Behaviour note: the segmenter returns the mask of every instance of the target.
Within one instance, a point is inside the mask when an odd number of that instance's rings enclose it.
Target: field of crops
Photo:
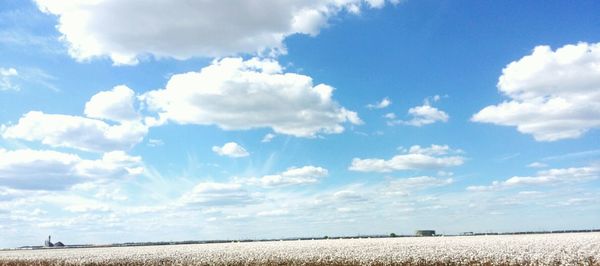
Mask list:
[[[233,243],[156,246],[71,249],[22,250],[0,252],[0,265],[600,265],[600,233],[575,233],[563,234],[443,237],[415,237],[364,239],[340,239]]]

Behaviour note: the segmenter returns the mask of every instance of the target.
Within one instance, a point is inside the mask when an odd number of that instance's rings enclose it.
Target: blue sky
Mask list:
[[[600,14],[600,2],[587,0],[567,4],[561,1],[438,1],[324,0],[204,2],[174,1],[123,1],[111,0],[58,2],[47,0],[23,1],[7,0],[0,7],[0,246],[36,245],[49,233],[65,243],[87,243],[371,234],[408,234],[417,229],[432,228],[444,233],[596,228],[600,219]]]

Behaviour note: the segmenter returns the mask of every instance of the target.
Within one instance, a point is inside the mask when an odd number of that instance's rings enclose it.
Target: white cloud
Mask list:
[[[384,98],[379,102],[374,104],[369,104],[368,103],[367,108],[372,109],[383,109],[391,105],[392,104],[391,99],[390,101],[388,97]]]
[[[40,141],[44,144],[54,147],[65,147],[78,149],[86,151],[92,151],[99,152],[130,149],[134,145],[142,141],[148,130],[146,126],[137,122],[126,122],[116,125],[110,125],[100,120],[68,115],[48,114],[37,111],[31,111],[21,117],[16,125],[4,126],[2,137],[8,139],[21,139],[29,141]]]
[[[148,92],[141,97],[150,109],[159,112],[158,124],[171,121],[181,124],[216,125],[225,130],[239,130],[255,128],[272,128],[275,133],[304,137],[316,137],[319,133],[327,134],[340,133],[344,131],[343,123],[361,124],[362,122],[356,113],[342,107],[332,99],[333,88],[324,84],[314,86],[310,77],[292,73],[282,73],[282,68],[277,61],[256,58],[245,61],[240,58],[226,58],[215,62],[198,72],[190,72],[172,76],[165,89]]]
[[[543,161],[556,161],[572,159],[579,159],[592,158],[600,156],[600,149],[593,149],[591,150],[581,151],[570,153],[563,153],[559,155],[550,156],[542,158]]]
[[[408,178],[398,179],[391,181],[389,186],[394,189],[398,189],[410,191],[411,190],[422,189],[432,187],[442,186],[451,184],[455,181],[451,178],[438,178],[427,176],[420,176],[416,177],[412,177]]]
[[[454,151],[447,145],[439,145],[433,144],[428,147],[422,147],[419,145],[415,145],[411,146],[408,150],[408,153],[413,154],[437,155],[444,155]],[[459,150],[457,150],[453,152],[456,152],[460,153],[463,151]]]
[[[396,119],[396,117],[397,117],[395,113],[388,113],[383,116],[386,118],[392,120]]]
[[[534,168],[544,168],[548,166],[547,164],[539,162],[535,162],[528,164],[527,167]]]
[[[356,14],[364,2],[371,8],[381,8],[385,5],[385,0],[298,0],[286,1],[274,0],[252,1],[241,0],[229,1],[191,1],[179,0],[146,2],[138,0],[130,1],[108,0],[75,0],[69,1],[35,0],[40,10],[58,16],[57,28],[68,45],[70,55],[79,61],[99,57],[110,57],[115,64],[136,64],[139,58],[149,55],[185,59],[196,56],[217,57],[245,53],[268,52],[284,52],[283,41],[286,37],[295,34],[317,35],[321,29],[327,25],[328,19],[343,10],[348,10]]]
[[[417,106],[409,109],[407,113],[413,117],[413,118],[407,121],[400,121],[400,125],[401,124],[419,127],[437,122],[448,122],[449,116],[445,112],[438,109],[429,105],[423,105],[421,106]]]
[[[514,176],[504,181],[494,181],[490,186],[471,186],[467,187],[467,190],[472,191],[487,191],[520,186],[530,186],[547,185],[580,182],[594,180],[600,178],[600,168],[595,166],[590,166],[586,167],[580,167],[552,169],[538,172],[535,176]]]
[[[261,217],[266,217],[283,216],[289,214],[289,210],[285,209],[275,209],[277,210],[261,211],[256,214],[256,216]]]
[[[395,114],[387,115],[385,116],[388,120],[387,124],[391,126],[394,125],[405,125],[419,127],[426,125],[432,124],[438,122],[447,122],[449,118],[449,115],[443,111],[431,106],[431,102],[437,102],[442,98],[438,95],[433,96],[425,99],[423,105],[413,107],[408,110],[408,115],[412,117],[410,120],[395,120],[396,117]]]
[[[462,165],[466,161],[464,157],[455,155],[453,156],[438,156],[440,155],[444,155],[452,150],[447,146],[433,145],[425,148],[415,145],[410,148],[407,153],[395,156],[388,160],[380,159],[366,159],[354,158],[348,170],[364,172],[388,172],[404,170],[419,169],[437,169]]]
[[[385,0],[366,0],[367,3],[372,7],[376,8],[380,8],[384,6],[385,4]],[[396,0],[395,2],[396,4],[398,0]],[[392,2],[394,2],[393,0]]]
[[[103,200],[118,201],[124,201],[128,199],[128,196],[124,194],[120,186],[116,183],[104,182],[104,180],[97,180],[88,182],[76,184],[70,188],[70,191],[77,192],[83,192],[87,195],[93,195],[97,199]],[[136,174],[138,173],[142,173],[144,169],[141,166],[136,169],[131,169],[130,173]]]
[[[62,47],[60,43],[56,38],[55,34],[50,33],[47,35],[40,35],[38,31],[35,33],[15,27],[3,27],[0,31],[0,44],[12,47],[17,47],[21,48],[26,47],[30,48],[34,47],[38,52],[42,52],[53,55],[66,52],[66,50]],[[28,16],[20,12],[20,17],[11,19],[12,26],[17,26],[17,23],[23,19],[23,18]],[[6,17],[4,12],[2,16],[3,21],[7,21]],[[32,13],[39,14],[34,9]],[[17,12],[12,13],[17,15]]]
[[[0,75],[5,76],[14,76],[18,75],[18,72],[13,68],[7,68],[9,69],[4,68],[0,68]]]
[[[433,95],[435,96],[428,98],[430,99],[426,99],[426,103],[429,103],[431,101],[436,102],[440,101],[442,97],[439,95]],[[447,98],[448,97],[447,95],[443,96]]]
[[[361,194],[353,190],[341,190],[334,193],[333,194],[333,199],[338,202],[347,202],[345,203],[352,202],[361,202],[366,201],[369,199],[368,198]]]
[[[122,151],[113,151],[104,153],[101,160],[83,160],[78,164],[78,168],[81,173],[81,176],[92,178],[99,177],[109,177],[117,175],[137,175],[142,174],[144,169],[141,166],[141,157],[135,156],[131,156]]]
[[[116,179],[125,177],[139,175],[144,171],[141,165],[141,158],[130,156],[121,151],[105,153],[101,159],[95,160],[82,159],[77,155],[46,150],[34,150],[24,149],[11,151],[0,149],[0,186],[22,189],[49,190],[56,190],[65,189],[73,185],[80,183],[110,179]]]
[[[455,181],[451,178],[439,178],[428,176],[419,176],[417,177],[413,177],[407,178],[397,179],[390,181],[388,185],[384,189],[387,194],[398,195],[408,195],[412,192],[429,188],[436,187],[446,186],[451,184]]]
[[[163,141],[160,139],[148,139],[148,141],[147,145],[151,147],[158,147],[164,145],[164,141]]]
[[[294,185],[312,184],[317,183],[324,177],[328,175],[328,170],[324,168],[320,167],[312,166],[305,166],[298,168],[290,168],[283,172],[278,174],[261,176],[261,178],[252,178],[245,180],[241,180],[245,183],[255,185],[259,185],[265,187],[278,187]]]
[[[269,133],[265,135],[261,141],[263,143],[267,143],[272,141],[276,136],[275,134]]]
[[[5,91],[10,90],[17,91],[28,88],[46,88],[56,92],[60,90],[53,84],[56,79],[53,75],[49,74],[43,70],[38,68],[22,67],[18,71],[14,68],[0,68],[0,91]],[[0,31],[0,40],[2,37]]]
[[[592,205],[596,204],[597,201],[598,203],[598,198],[570,198],[566,200],[558,203],[559,206],[567,206],[586,205]]]
[[[493,181],[491,185],[487,186],[468,186],[466,189],[466,190],[475,192],[479,192],[490,191],[498,189],[501,187],[501,183],[498,181]]]
[[[86,103],[84,113],[87,117],[115,121],[132,121],[139,120],[139,115],[134,108],[135,95],[134,91],[123,85],[114,87],[111,91],[103,91],[96,94]]]
[[[523,177],[519,176],[515,176],[510,178],[503,183],[508,186],[529,185],[536,185],[557,183],[570,182],[579,182],[598,178],[600,173],[600,169],[593,167],[582,167],[578,168],[552,169],[540,172],[535,176],[530,177],[528,176]]]
[[[499,104],[487,106],[472,117],[472,121],[508,126],[515,126],[519,132],[532,135],[538,141],[552,141],[578,138],[590,130],[600,127],[600,65],[600,44],[579,43],[575,45],[566,45],[554,51],[548,46],[536,46],[531,54],[511,63],[505,67],[497,85],[498,89],[510,99]]]
[[[13,90],[17,91],[21,89],[18,86],[13,83],[12,78],[13,78],[19,75],[18,71],[14,68],[0,68],[0,91]]]
[[[29,197],[33,197],[38,196],[34,194],[38,194],[41,192],[39,191],[28,191],[17,189],[9,188],[2,185],[0,185],[0,202],[4,202],[19,198]],[[0,213],[2,213],[3,209],[1,207],[0,209]],[[2,179],[0,177],[0,183]],[[4,183],[6,182],[1,182]]]
[[[98,202],[78,202],[64,207],[65,210],[71,212],[78,213],[99,212],[107,212],[111,210],[111,209],[108,205]]]
[[[235,183],[200,182],[191,191],[183,195],[180,199],[180,203],[187,205],[222,206],[231,205],[248,204],[257,200],[258,195],[252,194],[243,188],[241,184]]]
[[[226,156],[234,158],[246,157],[250,154],[240,145],[234,142],[228,142],[221,147],[217,146],[212,146],[212,151],[216,153],[221,156]]]

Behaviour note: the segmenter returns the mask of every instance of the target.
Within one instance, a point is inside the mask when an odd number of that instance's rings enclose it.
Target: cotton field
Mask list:
[[[28,250],[8,251],[0,251],[0,265],[433,265],[596,265],[600,265],[600,233],[574,233],[566,234],[511,235],[444,237],[421,237],[308,240],[234,243],[156,246],[97,248]]]

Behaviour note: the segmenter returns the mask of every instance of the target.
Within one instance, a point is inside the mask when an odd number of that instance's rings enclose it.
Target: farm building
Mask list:
[[[415,234],[417,236],[434,236],[435,234],[435,230],[417,230]]]
[[[48,236],[48,240],[45,240],[44,245],[44,247],[54,247],[54,245],[51,241],[51,236]]]
[[[58,241],[59,242],[53,243],[51,241],[51,235],[50,237],[49,235],[47,240],[45,240],[44,245],[45,248],[63,247],[65,247],[65,246],[62,242]]]

